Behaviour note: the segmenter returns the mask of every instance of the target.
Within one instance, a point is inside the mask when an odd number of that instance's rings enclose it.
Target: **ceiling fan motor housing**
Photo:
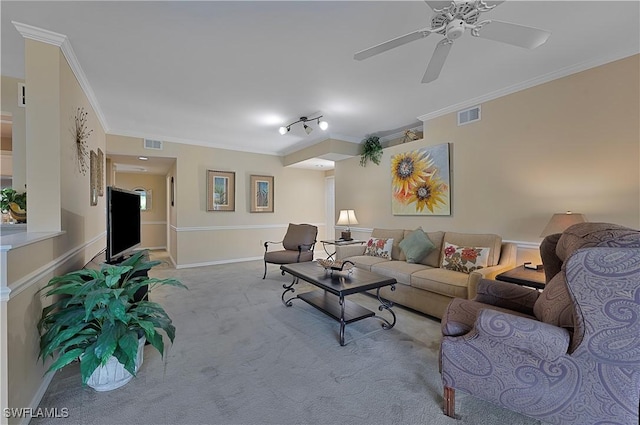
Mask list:
[[[465,22],[461,19],[455,19],[448,24],[446,30],[446,35],[447,39],[452,40],[458,39],[464,34],[465,28]]]

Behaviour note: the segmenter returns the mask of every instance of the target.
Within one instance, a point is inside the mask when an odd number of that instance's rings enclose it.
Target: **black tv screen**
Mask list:
[[[136,192],[109,186],[107,188],[107,238],[106,261],[111,262],[117,261],[123,256],[128,253],[141,244],[141,220],[140,195]]]

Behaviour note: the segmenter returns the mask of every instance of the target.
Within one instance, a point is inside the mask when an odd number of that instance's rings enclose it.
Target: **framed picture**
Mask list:
[[[207,211],[235,211],[235,172],[207,170]]]
[[[98,175],[99,171],[98,164],[98,155],[95,151],[91,150],[90,155],[90,206],[97,206],[98,202],[99,191],[98,186],[99,179]]]
[[[250,182],[251,206],[250,213],[259,213],[263,212],[272,213],[274,212],[274,176],[250,175]]]
[[[446,216],[451,215],[450,152],[450,144],[444,143],[394,155],[391,157],[392,211],[393,215],[437,215]]]

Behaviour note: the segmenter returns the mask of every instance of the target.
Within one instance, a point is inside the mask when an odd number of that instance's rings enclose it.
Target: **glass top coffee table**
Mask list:
[[[345,345],[345,325],[370,317],[374,317],[382,321],[382,329],[392,329],[396,322],[396,316],[392,309],[393,303],[380,297],[380,288],[390,286],[391,291],[395,290],[396,280],[364,270],[353,268],[347,271],[342,271],[327,269],[315,262],[305,262],[283,265],[279,268],[283,271],[293,276],[292,284],[283,284],[284,291],[281,296],[282,302],[290,308],[293,299],[301,299],[340,323],[339,339],[341,347]],[[378,308],[381,313],[384,309],[392,315],[391,321],[351,301],[344,299],[349,295],[360,293],[375,289],[380,306]],[[295,292],[294,285],[298,284],[300,279],[315,286],[319,289],[304,293],[285,299],[289,292]]]

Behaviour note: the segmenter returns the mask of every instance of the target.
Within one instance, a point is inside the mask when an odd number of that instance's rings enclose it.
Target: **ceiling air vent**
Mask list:
[[[458,126],[468,124],[477,121],[481,120],[480,106],[474,106],[474,107],[460,111],[458,113]]]
[[[162,150],[163,148],[163,142],[158,140],[144,139],[144,149]]]

